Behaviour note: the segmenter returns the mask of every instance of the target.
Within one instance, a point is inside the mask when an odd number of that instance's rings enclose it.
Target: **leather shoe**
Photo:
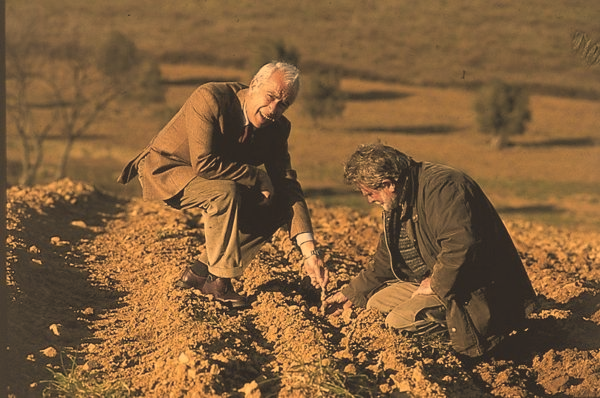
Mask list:
[[[215,300],[221,301],[225,304],[235,308],[243,307],[247,305],[246,298],[238,294],[234,290],[230,279],[226,278],[220,278],[211,274],[207,277],[203,287],[199,290],[204,294],[213,296]]]
[[[183,272],[180,277],[180,279],[174,284],[178,287],[187,289],[192,288],[199,289],[201,290],[207,280],[207,276],[200,276],[193,272],[191,268],[187,267]]]

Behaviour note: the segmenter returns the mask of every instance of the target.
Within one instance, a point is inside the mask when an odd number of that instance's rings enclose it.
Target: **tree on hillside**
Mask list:
[[[158,63],[155,59],[145,54],[138,49],[134,42],[119,31],[111,31],[96,53],[96,66],[116,86],[127,87],[125,94],[127,98],[148,102],[163,102],[165,98],[165,88],[162,84],[162,77]]]
[[[322,119],[331,118],[341,115],[345,108],[345,97],[340,88],[341,82],[341,74],[337,71],[333,69],[330,70],[320,69],[308,75],[301,94],[302,109],[312,120],[317,125]]]
[[[274,61],[279,61],[288,63],[299,67],[300,55],[298,51],[295,47],[287,45],[284,40],[280,39],[280,40],[267,41],[260,45],[257,49],[254,56],[250,60],[249,70],[258,71],[264,64]]]
[[[300,95],[300,100],[302,109],[313,121],[316,124],[323,119],[334,117],[340,115],[345,108],[345,100],[342,92],[340,88],[341,79],[341,75],[337,70],[331,69],[320,68],[306,73],[303,71]],[[275,40],[261,45],[257,51],[255,56],[252,60],[251,70],[257,70],[266,63],[273,61],[283,61],[300,67],[300,55],[295,47],[289,46],[282,40]]]
[[[476,100],[474,106],[480,131],[492,136],[490,143],[493,148],[501,149],[508,145],[510,136],[519,135],[525,133],[526,123],[530,120],[529,99],[528,94],[520,87],[512,86],[499,80],[495,80],[482,87]]]
[[[57,114],[39,105],[39,98],[47,97],[51,91],[51,87],[48,81],[40,72],[45,65],[45,57],[41,56],[39,41],[30,39],[40,37],[35,23],[25,21],[19,24],[17,30],[14,19],[7,23],[6,54],[6,97],[7,119],[16,132],[20,142],[22,152],[21,159],[21,173],[18,181],[20,185],[32,185],[35,181],[39,170],[44,160],[44,145],[57,119]]]
[[[154,100],[164,100],[164,92],[160,86],[160,72],[157,65],[146,61],[138,55],[134,45],[123,37],[124,48],[111,49],[108,44],[100,48],[105,51],[101,56],[82,44],[77,34],[63,32],[67,38],[54,45],[47,42],[34,20],[30,23],[14,23],[7,27],[7,113],[19,138],[22,150],[22,166],[19,185],[34,185],[44,162],[46,142],[51,138],[60,140],[64,145],[53,177],[57,180],[66,176],[67,164],[76,141],[89,132],[91,128],[106,112],[110,105],[125,97],[140,96]],[[115,43],[113,34],[106,43]]]
[[[108,106],[117,100],[121,94],[120,86],[112,84],[104,84],[104,78],[93,65],[93,57],[90,52],[76,39],[63,45],[59,54],[55,54],[49,61],[49,67],[47,71],[52,89],[48,104],[52,107],[56,115],[56,127],[58,135],[65,144],[57,167],[54,176],[57,180],[66,177],[68,162],[75,142],[87,133],[92,125],[104,114]]]

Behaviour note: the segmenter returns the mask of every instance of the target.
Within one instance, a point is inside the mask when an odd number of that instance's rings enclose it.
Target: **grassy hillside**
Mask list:
[[[7,27],[33,20],[44,30],[48,45],[56,45],[71,31],[95,45],[109,30],[118,29],[133,39],[139,47],[161,59],[165,80],[248,80],[253,51],[268,40],[283,39],[301,53],[301,69],[308,71],[317,63],[343,68],[347,73],[342,86],[351,99],[342,117],[315,126],[294,106],[288,113],[294,124],[291,153],[309,198],[332,204],[350,204],[366,208],[358,194],[350,192],[341,182],[341,164],[359,143],[378,140],[394,145],[419,159],[443,162],[467,171],[480,182],[504,216],[529,218],[554,224],[599,228],[600,190],[600,66],[587,67],[571,49],[571,33],[577,29],[600,41],[600,3],[578,0],[568,2],[535,0],[523,5],[513,2],[462,2],[354,1],[252,2],[222,0],[166,2],[154,0],[109,2],[60,0],[50,2],[7,0]],[[119,170],[156,133],[192,91],[195,85],[169,85],[166,104],[154,105],[129,104],[119,107],[89,132],[90,139],[76,143],[69,175],[122,195],[134,195],[140,192],[135,184],[123,188],[113,183]],[[532,120],[525,135],[515,140],[513,147],[501,152],[489,150],[485,136],[478,133],[472,108],[474,86],[494,76],[531,87]],[[10,173],[18,162],[19,146],[9,126],[8,149]],[[48,152],[61,149],[59,143],[50,142]]]
[[[467,85],[495,77],[526,84],[560,87],[568,93],[574,89],[598,93],[600,89],[600,72],[586,68],[571,50],[571,34],[577,29],[600,41],[600,3],[586,0],[559,1],[533,0],[527,2],[505,1],[455,1],[437,0],[418,2],[404,0],[302,1],[184,0],[176,2],[159,0],[82,1],[78,0],[29,1],[7,0],[7,17],[23,24],[34,18],[46,31],[48,40],[58,37],[61,32],[73,32],[95,44],[107,32],[116,29],[131,37],[141,48],[166,61],[245,66],[258,46],[271,40],[284,39],[288,45],[296,47],[301,55],[301,66],[309,68],[317,62],[340,67],[354,75],[414,84],[440,84]]]

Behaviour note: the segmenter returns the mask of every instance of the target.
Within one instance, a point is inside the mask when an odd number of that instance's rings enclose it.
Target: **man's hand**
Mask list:
[[[311,284],[316,288],[320,288],[325,292],[329,277],[328,275],[328,271],[324,266],[320,253],[316,250],[316,246],[314,240],[310,240],[305,242],[300,246],[302,254],[304,258],[304,270],[311,280]]]
[[[335,317],[339,316],[347,309],[351,308],[353,304],[344,294],[340,291],[329,297],[324,301],[324,305],[325,313],[330,312],[330,315]]]
[[[433,290],[431,288],[431,278],[429,277],[422,281],[417,289],[412,295],[413,298],[417,295],[430,295],[434,294]]]
[[[264,199],[258,204],[262,206],[270,204],[274,190],[274,188],[270,178],[266,172],[262,169],[258,169],[257,181],[257,185],[260,191],[264,198]]]
[[[316,288],[320,288],[325,290],[328,282],[328,270],[324,266],[322,259],[317,255],[313,255],[308,258],[304,260],[304,264],[305,270],[307,274],[311,279],[312,285]]]

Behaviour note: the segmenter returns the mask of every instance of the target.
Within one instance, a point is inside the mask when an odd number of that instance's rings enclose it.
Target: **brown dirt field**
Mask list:
[[[506,347],[491,357],[467,362],[453,354],[444,338],[409,338],[384,327],[382,316],[374,311],[358,309],[331,320],[319,314],[320,296],[302,280],[300,254],[282,231],[266,246],[235,286],[252,298],[251,308],[233,312],[193,290],[183,292],[173,286],[183,268],[197,257],[203,247],[203,232],[196,214],[175,211],[156,203],[117,199],[82,183],[67,180],[27,189],[8,189],[7,241],[9,336],[9,393],[16,397],[51,396],[51,370],[91,383],[120,381],[130,392],[119,396],[162,397],[288,397],[321,396],[466,397],[600,397],[600,235],[552,228],[516,220],[507,222],[540,299],[540,310],[532,315],[529,329],[514,336]],[[378,217],[310,202],[317,236],[331,273],[330,292],[339,288],[361,269],[373,251],[379,229]]]

